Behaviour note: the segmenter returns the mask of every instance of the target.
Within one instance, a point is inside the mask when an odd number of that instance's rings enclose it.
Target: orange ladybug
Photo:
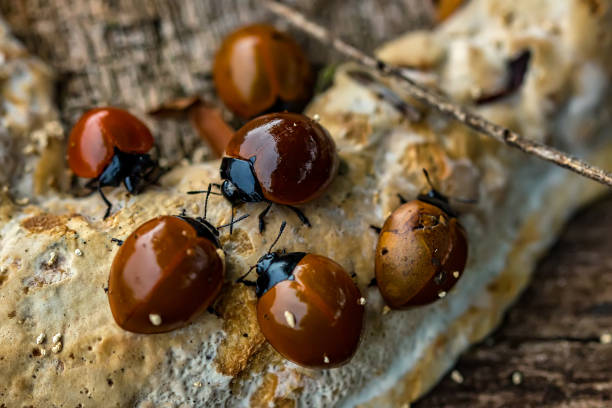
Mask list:
[[[107,206],[104,218],[108,217],[112,205],[102,192],[101,188],[107,186],[118,186],[122,181],[129,193],[138,194],[148,184],[153,181],[157,163],[147,154],[154,144],[153,136],[145,124],[125,110],[111,107],[91,109],[82,115],[71,131],[69,138],[67,154],[69,167],[78,177],[91,178],[99,193]]]
[[[388,217],[381,230],[376,249],[375,272],[377,285],[385,301],[391,308],[398,309],[431,303],[446,296],[462,275],[467,261],[468,251],[468,242],[466,233],[449,204],[449,199],[432,188],[427,195],[419,195],[416,200],[405,202]]]
[[[266,24],[257,24],[242,28],[229,35],[222,44],[215,58],[213,70],[214,83],[219,96],[228,108],[244,119],[250,118],[268,111],[280,111],[284,110],[299,111],[310,98],[313,85],[313,76],[311,68],[301,48],[291,37]]]

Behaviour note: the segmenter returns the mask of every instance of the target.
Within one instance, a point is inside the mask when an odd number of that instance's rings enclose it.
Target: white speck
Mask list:
[[[36,340],[36,344],[41,344],[45,341],[46,337],[47,336],[43,333],[41,333],[37,336]]]
[[[453,273],[452,274],[455,279],[458,279],[460,276],[460,272],[458,271],[453,271]]]
[[[157,326],[161,325],[162,321],[161,316],[158,314],[149,314],[149,319],[151,323],[155,326]]]
[[[442,291],[438,292],[438,297],[440,298],[444,298],[447,294],[447,292],[445,291]]]
[[[44,124],[44,130],[49,134],[53,136],[61,136],[63,133],[63,128],[59,122],[54,120],[55,121],[50,121]]]
[[[391,310],[389,306],[385,305],[382,310],[382,314],[384,315],[388,314]]]
[[[330,361],[327,355],[324,355],[323,358],[323,360],[325,364],[329,364],[330,362]]]
[[[188,256],[192,256],[194,254],[194,250],[192,248],[188,248],[186,251],[186,253]]]
[[[187,230],[182,230],[181,233],[182,236],[187,236],[188,234]]]
[[[41,356],[45,356],[46,354],[46,350],[43,348],[41,348],[40,351]]]
[[[457,370],[453,370],[450,375],[450,378],[456,383],[461,384],[464,382],[464,378],[462,374]]]
[[[58,343],[55,343],[51,350],[55,353],[59,353],[62,349],[62,343],[60,342],[56,342]]]
[[[62,337],[61,333],[56,333],[52,338],[52,342],[55,343],[59,342],[62,338]]]
[[[57,253],[54,251],[52,251],[48,260],[47,263],[48,266],[52,266],[55,262],[57,258]]]
[[[358,304],[363,306],[364,305],[368,302],[367,301],[364,297],[360,297],[358,300]]]
[[[514,371],[511,376],[511,380],[514,385],[518,385],[522,383],[523,379],[523,377],[522,373],[518,371]]]
[[[315,122],[319,122],[320,120],[321,119],[319,114],[315,114],[313,115],[313,119]]]
[[[29,203],[29,198],[27,197],[22,197],[24,198],[17,199],[15,202],[19,205],[25,205]]]
[[[80,256],[84,255],[83,254],[83,252],[78,248],[76,249],[75,250],[75,255]]]
[[[601,334],[599,339],[601,344],[611,344],[612,342],[612,334],[610,333],[605,333]]]
[[[25,155],[32,154],[35,150],[35,149],[34,145],[30,144],[28,144],[22,149],[23,154],[27,154]]]
[[[291,312],[287,311],[285,311],[284,314],[285,320],[286,318],[287,323],[291,328],[295,328],[296,323],[295,318],[295,317]]]
[[[193,383],[193,386],[199,388],[201,388],[203,385],[201,381],[197,381]]]

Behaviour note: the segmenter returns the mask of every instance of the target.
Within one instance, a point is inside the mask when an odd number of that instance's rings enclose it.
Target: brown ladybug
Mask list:
[[[273,253],[269,252],[260,258],[256,266],[258,278],[255,284],[258,299],[257,310],[258,321],[261,331],[272,346],[287,359],[305,367],[314,367],[329,368],[346,363],[354,354],[359,344],[363,323],[365,301],[359,290],[346,271],[339,264],[324,256],[300,252],[284,253]],[[283,222],[276,244],[286,224]]]
[[[137,118],[124,110],[110,107],[92,109],[83,114],[70,133],[67,154],[70,168],[78,177],[93,178],[91,186],[95,186],[107,206],[104,219],[110,214],[111,204],[100,188],[107,186],[118,186],[122,181],[129,193],[138,194],[144,186],[154,181],[154,174],[158,164],[146,153],[153,147],[154,140],[147,126]]]
[[[109,280],[108,297],[113,316],[118,325],[128,331],[139,333],[157,333],[166,332],[186,325],[213,302],[219,293],[224,279],[225,257],[218,240],[218,229],[226,226],[215,227],[203,218],[199,217],[194,218],[183,216],[159,216],[139,226],[121,245],[112,263]]]
[[[278,31],[270,25],[258,24],[239,29],[225,39],[215,58],[213,73],[215,86],[220,97],[229,108],[241,117],[246,119],[268,111],[279,111],[284,110],[297,111],[301,110],[310,97],[313,83],[313,74],[305,55],[297,43],[287,35]]]
[[[381,230],[377,245],[375,267],[376,281],[383,297],[390,307],[397,309],[430,303],[445,296],[456,283],[465,268],[468,254],[468,245],[465,230],[458,221],[456,215],[450,207],[448,199],[433,188],[425,195],[419,195],[417,200],[405,202],[388,217]]]
[[[302,212],[292,205],[308,202],[320,196],[330,184],[337,172],[339,162],[334,141],[326,130],[317,122],[301,114],[289,113],[276,113],[265,115],[252,120],[236,132],[227,147],[221,165],[221,178],[224,179],[221,189],[222,194],[235,206],[247,202],[268,202],[269,204],[259,216],[259,227],[262,232],[265,227],[264,218],[273,203],[285,205],[296,213],[303,223],[310,226],[309,222]]]

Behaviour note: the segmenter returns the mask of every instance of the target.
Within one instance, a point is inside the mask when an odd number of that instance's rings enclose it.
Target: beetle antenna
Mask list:
[[[286,221],[283,221],[280,227],[279,233],[274,241],[271,245],[267,253],[271,253],[271,252],[273,248],[278,242],[286,226]]]
[[[234,220],[233,218],[230,223],[226,224],[216,227],[217,229],[221,229],[232,225],[237,223],[245,219],[250,216],[250,214],[246,214]]]
[[[191,195],[200,194],[204,194],[204,193],[208,194],[208,190],[194,190],[192,191],[188,191],[187,194]],[[210,191],[209,195],[215,195],[219,196],[223,194],[211,191]]]
[[[212,185],[209,183],[206,194],[204,209],[204,213],[203,218],[205,221],[207,217],[207,209],[209,198],[210,198],[211,190]]]
[[[246,284],[245,279],[251,272],[251,271],[257,267],[257,264],[255,264],[250,267],[247,272],[236,280],[236,283],[242,283]],[[253,282],[248,282],[251,283]]]
[[[231,211],[231,217],[229,226],[230,228],[230,236],[233,232],[233,228],[235,212],[235,208],[232,204]]]
[[[443,197],[448,200],[450,197],[450,200],[466,204],[476,204],[478,203],[478,199],[473,199],[458,197],[454,197],[452,196],[448,197],[438,191],[434,186],[430,178],[428,171],[424,168],[422,170],[426,178],[429,185],[433,191],[433,192],[439,196]],[[402,201],[402,197],[398,195],[400,198]]]
[[[425,168],[422,168],[422,170],[424,174],[427,181],[427,182],[431,188],[431,189],[436,190],[435,186],[434,185],[431,180],[430,176],[428,172]]]

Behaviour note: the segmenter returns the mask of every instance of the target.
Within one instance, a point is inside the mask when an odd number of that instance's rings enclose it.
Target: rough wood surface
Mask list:
[[[574,220],[548,258],[542,262],[529,289],[510,312],[507,320],[491,339],[468,352],[456,366],[465,380],[459,385],[448,376],[416,407],[517,407],[540,406],[595,407],[612,406],[612,345],[600,343],[600,335],[612,331],[612,244],[608,239],[612,223],[612,197],[585,211]],[[272,19],[254,0],[0,0],[0,11],[29,49],[54,66],[58,76],[58,102],[64,123],[67,128],[84,109],[101,104],[121,105],[143,112],[167,99],[196,93],[210,99],[214,98],[209,72],[213,56],[220,39],[237,25],[255,20]],[[426,0],[294,0],[289,2],[366,51],[411,28],[428,24]],[[172,161],[189,152],[189,159],[206,158],[208,151],[196,136],[187,121],[163,122],[147,118],[161,144],[162,155]],[[335,52],[298,32],[291,30],[305,46],[311,59],[319,65],[342,59]],[[521,371],[523,378],[521,385],[513,385],[512,373]]]

